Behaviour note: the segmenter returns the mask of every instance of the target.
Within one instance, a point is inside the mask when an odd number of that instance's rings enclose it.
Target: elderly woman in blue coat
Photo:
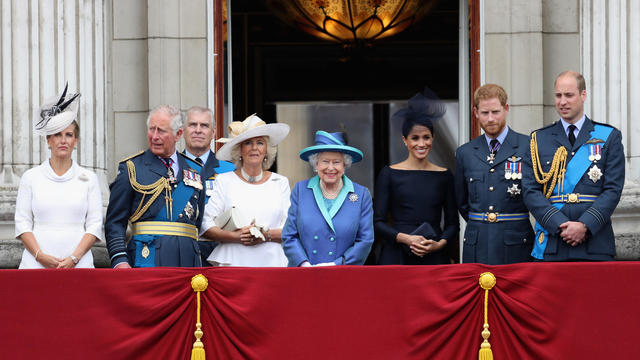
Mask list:
[[[311,178],[297,183],[291,194],[291,205],[288,212],[288,217],[282,232],[282,236],[284,251],[291,267],[304,266],[359,265],[364,263],[370,251],[374,238],[372,200],[367,188],[351,181],[344,173],[351,164],[360,161],[364,155],[360,150],[346,145],[342,133],[330,133],[318,130],[315,137],[316,145],[303,149],[300,153],[300,158],[310,163],[317,175]]]

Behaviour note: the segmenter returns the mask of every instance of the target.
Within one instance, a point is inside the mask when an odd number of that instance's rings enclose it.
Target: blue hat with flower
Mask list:
[[[341,152],[350,155],[354,163],[361,161],[363,157],[363,153],[357,148],[346,145],[346,141],[344,139],[344,134],[340,132],[329,133],[325,131],[320,130],[316,132],[315,139],[315,145],[306,148],[301,151],[299,155],[302,160],[308,161],[310,155],[322,152]]]

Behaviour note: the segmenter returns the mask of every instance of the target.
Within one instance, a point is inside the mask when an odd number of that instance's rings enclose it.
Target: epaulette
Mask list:
[[[536,132],[552,127],[556,125],[556,123],[560,120],[557,120],[547,125],[542,127],[542,128],[537,129],[531,132],[530,135]]]
[[[591,120],[594,125],[598,125],[610,127],[614,129],[618,129],[615,126],[605,123],[598,122]]]
[[[124,162],[131,159],[141,155],[146,151],[144,150],[142,150],[134,154],[124,158],[120,160],[120,163]]]

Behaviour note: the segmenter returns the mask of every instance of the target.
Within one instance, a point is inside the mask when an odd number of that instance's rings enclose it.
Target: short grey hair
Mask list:
[[[308,160],[309,164],[310,164],[314,171],[317,170],[318,158],[319,154],[323,152],[319,152],[309,155]],[[353,160],[352,156],[346,153],[340,152],[343,156],[343,160],[345,165],[345,170],[350,168],[353,162]]]
[[[262,170],[268,170],[273,164],[276,158],[277,150],[277,146],[272,146],[269,136],[258,136],[266,139],[267,151],[265,155],[265,159],[262,163]],[[242,141],[234,146],[231,150],[231,160],[234,164],[236,168],[242,168],[243,162],[241,155],[241,149]]]
[[[146,124],[148,128],[150,122],[150,118],[155,114],[160,112],[164,113],[172,118],[170,125],[173,131],[173,134],[176,135],[179,129],[183,128],[184,124],[181,112],[173,106],[166,104],[160,105],[151,110],[147,118]]]
[[[211,120],[212,125],[214,121],[213,112],[212,110],[206,107],[197,106],[193,106],[187,110],[186,115],[186,119],[188,120],[191,115],[197,113],[204,113],[208,114]],[[188,126],[187,125],[187,121],[184,122],[184,127]]]

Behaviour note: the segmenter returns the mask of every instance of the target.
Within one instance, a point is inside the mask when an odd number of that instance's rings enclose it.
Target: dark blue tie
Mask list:
[[[573,146],[576,140],[576,138],[574,132],[574,131],[577,127],[575,125],[571,125],[568,127],[569,131],[568,138],[571,145],[572,146]]]

